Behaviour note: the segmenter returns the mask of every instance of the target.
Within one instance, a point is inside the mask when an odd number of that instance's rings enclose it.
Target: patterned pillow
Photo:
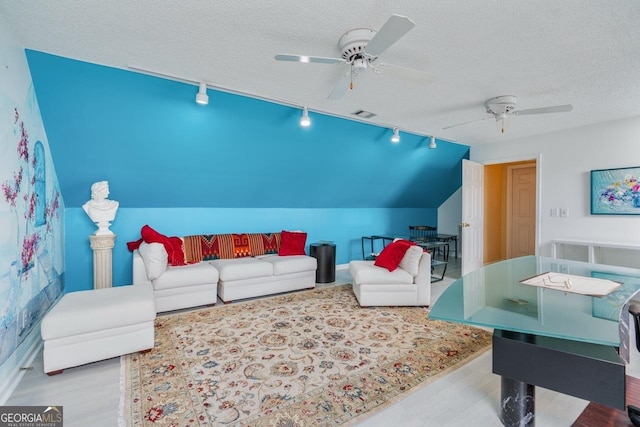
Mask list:
[[[194,263],[219,259],[228,259],[251,256],[261,256],[267,254],[277,254],[280,247],[281,237],[281,233],[257,233],[204,235],[184,236],[184,247],[185,259],[187,263]]]

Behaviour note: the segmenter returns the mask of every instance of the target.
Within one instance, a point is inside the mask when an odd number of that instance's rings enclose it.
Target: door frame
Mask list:
[[[536,161],[536,206],[535,210],[536,214],[535,223],[536,230],[535,231],[535,255],[539,256],[540,252],[541,226],[541,202],[540,204],[542,190],[541,179],[541,172],[542,156],[540,152],[536,154],[531,154],[511,157],[488,160],[481,162],[477,162],[486,166],[489,165],[503,164],[526,161]],[[506,203],[511,203],[510,194]]]

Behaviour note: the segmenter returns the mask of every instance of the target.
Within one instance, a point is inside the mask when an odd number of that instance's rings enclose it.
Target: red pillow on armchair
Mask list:
[[[397,240],[386,246],[376,258],[374,265],[385,268],[391,272],[397,269],[405,254],[409,248],[414,243],[404,240]]]
[[[162,243],[168,255],[168,261],[170,265],[175,266],[185,265],[184,256],[184,252],[182,246],[182,240],[177,237],[169,237],[162,234],[153,229],[150,226],[146,225],[142,227],[141,232],[142,239],[147,243]]]
[[[281,242],[279,250],[277,254],[281,256],[292,255],[306,255],[305,248],[307,236],[307,232],[292,232],[283,230],[281,233]]]

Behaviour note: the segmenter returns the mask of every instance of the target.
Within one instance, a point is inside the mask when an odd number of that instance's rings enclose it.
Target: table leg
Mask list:
[[[524,382],[504,377],[501,377],[501,422],[506,427],[521,427],[528,426],[533,427],[535,424],[535,386]]]
[[[458,257],[458,240],[456,236],[454,239],[455,255],[456,260]]]

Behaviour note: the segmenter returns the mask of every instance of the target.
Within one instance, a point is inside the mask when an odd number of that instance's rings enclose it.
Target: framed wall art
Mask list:
[[[640,166],[624,168],[595,170],[591,170],[591,214],[596,215],[640,215]]]

